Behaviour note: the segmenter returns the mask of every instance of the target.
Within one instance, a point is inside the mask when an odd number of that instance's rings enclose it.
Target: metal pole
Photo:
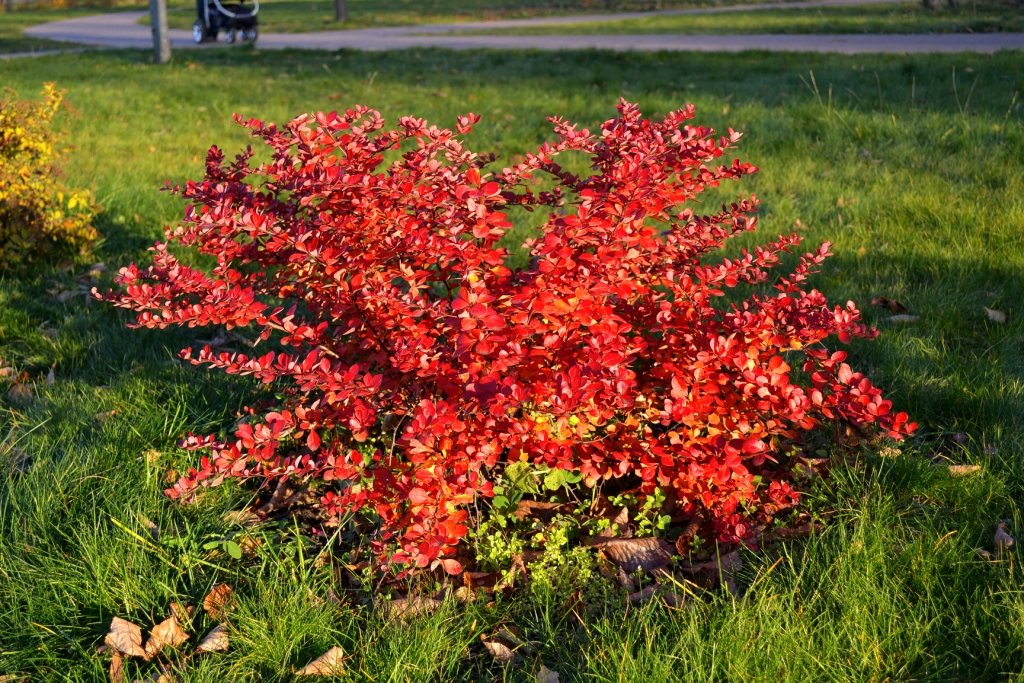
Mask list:
[[[165,64],[170,61],[171,53],[167,21],[166,0],[150,0],[150,8],[154,50],[154,61],[159,64]]]

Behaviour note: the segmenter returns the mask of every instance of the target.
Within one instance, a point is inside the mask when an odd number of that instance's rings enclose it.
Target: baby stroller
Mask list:
[[[219,32],[224,32],[226,42],[234,43],[240,33],[243,41],[255,42],[258,36],[258,20],[259,0],[254,0],[251,7],[244,4],[245,0],[230,4],[222,4],[220,0],[197,0],[197,18],[193,26],[193,39],[196,44],[216,40]]]

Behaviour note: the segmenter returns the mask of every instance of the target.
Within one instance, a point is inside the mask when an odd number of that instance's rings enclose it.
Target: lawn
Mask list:
[[[708,0],[662,0],[658,3],[642,0],[577,0],[573,1],[531,0],[512,2],[489,0],[392,0],[382,3],[375,0],[348,0],[348,21],[341,23],[335,21],[333,0],[271,0],[260,6],[260,31],[291,33],[325,30],[352,29],[432,23],[457,23],[469,21],[512,19],[579,14],[645,10],[657,4],[664,8],[689,8],[712,5]],[[190,28],[195,18],[195,3],[173,0],[169,2],[168,19],[171,28]],[[756,0],[728,0],[724,4],[745,4]]]
[[[953,10],[944,5],[934,10],[926,10],[916,1],[864,6],[738,11],[704,14],[660,14],[637,18],[474,32],[535,35],[554,34],[699,34],[822,33],[939,33],[1013,31],[1024,31],[1024,11],[1005,0],[968,0]],[[648,7],[651,3],[635,6],[624,3],[525,3],[507,6],[476,0],[461,0],[455,3],[417,3],[395,2],[381,4],[350,0],[350,19],[343,24],[334,21],[333,4],[330,0],[286,0],[266,3],[260,9],[261,31],[286,33],[406,25],[421,23],[456,23],[469,21],[525,18],[629,10]],[[174,28],[188,29],[194,20],[194,4],[173,3],[169,10],[169,24]],[[708,4],[681,0],[660,3],[663,9],[688,9]]]
[[[609,21],[579,23],[566,26],[541,26],[485,32],[532,35],[553,34],[665,34],[695,35],[712,34],[886,34],[1012,32],[1024,30],[1024,10],[1000,0],[979,0],[975,2],[965,2],[952,9],[944,5],[934,10],[926,10],[919,1],[865,6],[765,10],[703,14],[675,14]]]
[[[27,52],[55,49],[65,49],[69,47],[68,43],[48,40],[23,35],[24,29],[48,21],[55,21],[88,14],[94,14],[97,10],[69,9],[62,10],[26,11],[17,11],[13,13],[0,15],[0,54]]]
[[[96,225],[106,237],[91,259],[0,280],[0,359],[32,377],[32,395],[0,397],[0,674],[20,674],[34,681],[103,681],[109,657],[96,651],[115,615],[149,627],[167,615],[171,601],[197,605],[214,582],[229,582],[237,591],[229,653],[173,659],[178,681],[283,681],[313,657],[338,644],[350,654],[342,681],[532,681],[540,662],[570,681],[1020,680],[1024,674],[1024,600],[1016,550],[996,563],[980,559],[974,548],[992,549],[996,522],[1007,519],[1011,534],[1024,529],[1024,245],[1024,55],[878,56],[636,54],[412,51],[374,54],[258,51],[244,48],[179,53],[168,67],[151,66],[147,51],[97,52],[0,63],[0,81],[29,97],[47,80],[59,80],[75,109],[59,123],[69,136],[67,183],[92,187],[104,209]],[[186,509],[163,497],[167,470],[185,468],[193,457],[174,448],[178,435],[227,427],[253,390],[250,384],[180,366],[174,352],[208,331],[126,332],[124,315],[77,292],[135,260],[184,209],[162,186],[200,176],[208,145],[237,151],[248,139],[230,120],[232,112],[282,121],[300,112],[366,103],[390,118],[409,112],[446,125],[468,109],[484,115],[469,143],[506,161],[545,140],[549,113],[594,125],[609,117],[620,95],[635,100],[651,115],[694,101],[700,123],[745,131],[741,157],[760,166],[760,174],[722,196],[753,192],[764,200],[761,239],[798,228],[812,244],[829,239],[836,255],[813,283],[837,302],[854,299],[883,333],[878,341],[853,345],[852,356],[922,428],[899,456],[867,448],[839,462],[828,479],[808,484],[807,503],[829,525],[812,537],[745,553],[738,597],[716,592],[675,609],[660,604],[628,605],[621,589],[581,569],[555,566],[552,581],[469,607],[447,600],[435,614],[399,621],[374,608],[365,592],[344,592],[335,582],[339,564],[285,523],[250,532],[223,517],[249,500],[245,489],[224,486]],[[507,668],[495,663],[478,638],[502,625],[515,625],[532,644],[526,662]],[[916,319],[900,323],[869,302],[880,295],[901,302]],[[217,547],[248,534],[254,539],[238,561]],[[964,478],[950,476],[949,463],[978,464],[981,470]],[[213,624],[197,609],[192,642]],[[130,663],[127,679],[150,674],[151,665]],[[989,319],[985,307],[1008,314],[1003,323]]]

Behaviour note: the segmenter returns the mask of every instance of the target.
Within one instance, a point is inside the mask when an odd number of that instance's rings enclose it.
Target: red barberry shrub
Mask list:
[[[793,272],[772,279],[771,272],[801,240],[793,234],[717,262],[710,257],[730,237],[756,228],[754,196],[703,216],[686,207],[708,187],[757,171],[751,164],[718,162],[740,137],[690,125],[692,105],[653,122],[625,101],[597,135],[552,117],[556,138],[514,166],[493,173],[458,140],[479,118],[460,116],[454,133],[408,116],[388,130],[377,112],[361,107],[344,112],[297,117],[282,129],[254,119],[243,123],[272,150],[271,161],[254,165],[251,149],[227,162],[220,149],[209,150],[205,179],[179,189],[190,202],[183,223],[152,248],[154,265],[122,268],[108,302],[137,312],[135,326],[161,328],[175,325],[249,328],[267,350],[255,353],[184,349],[182,359],[232,374],[252,375],[276,390],[280,403],[236,426],[233,437],[189,436],[184,445],[208,453],[167,493],[178,499],[227,478],[319,480],[324,514],[362,513],[378,524],[374,542],[383,562],[459,571],[453,548],[467,532],[467,504],[492,494],[492,479],[504,464],[522,460],[581,473],[588,482],[636,474],[647,491],[669,491],[677,508],[700,518],[720,541],[744,540],[756,521],[797,501],[782,454],[797,436],[828,421],[870,426],[898,439],[914,429],[869,380],[845,363],[846,354],[823,346],[831,338],[873,337],[853,303],[834,308],[805,281],[829,254],[828,243],[801,257]],[[530,267],[512,270],[500,241],[510,226],[506,210],[542,207],[551,213],[535,239],[528,240]],[[182,264],[167,248],[171,242],[195,249],[217,260],[209,272]],[[591,174],[577,177],[554,159],[569,150],[590,156]],[[732,287],[760,284],[760,294],[723,298]]]

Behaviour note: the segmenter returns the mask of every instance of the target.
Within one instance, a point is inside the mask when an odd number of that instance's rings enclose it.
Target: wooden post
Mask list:
[[[7,13],[12,13],[14,10],[14,0],[6,0],[5,3],[5,9]]]
[[[154,61],[159,64],[166,64],[170,60],[171,52],[167,21],[166,0],[149,0],[154,49]]]
[[[345,22],[348,18],[348,13],[347,0],[334,0],[335,17],[335,21],[340,22]]]

